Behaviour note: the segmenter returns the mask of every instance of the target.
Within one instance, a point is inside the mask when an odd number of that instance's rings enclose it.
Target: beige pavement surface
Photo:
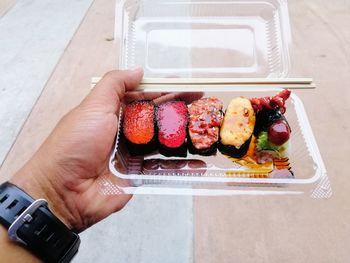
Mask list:
[[[294,45],[294,76],[312,76],[319,87],[315,90],[297,92],[303,101],[308,114],[331,181],[334,196],[325,200],[312,200],[309,196],[291,197],[194,197],[194,261],[202,263],[221,262],[348,262],[350,254],[348,247],[350,240],[350,185],[347,166],[350,161],[350,143],[348,139],[350,122],[350,87],[349,83],[350,67],[350,5],[348,1],[295,0],[289,2],[290,13]],[[21,166],[31,155],[49,133],[61,116],[78,103],[89,92],[89,84],[91,76],[101,76],[105,71],[114,67],[117,55],[113,41],[108,41],[113,35],[113,1],[96,0],[91,8],[86,18],[67,49],[26,122],[14,145],[0,170],[1,181],[7,178]],[[169,205],[169,209],[182,210],[179,206],[175,208]],[[168,257],[176,257],[176,251]]]
[[[1,17],[6,14],[6,12],[12,8],[16,1],[14,0],[2,0],[0,4],[0,17]]]

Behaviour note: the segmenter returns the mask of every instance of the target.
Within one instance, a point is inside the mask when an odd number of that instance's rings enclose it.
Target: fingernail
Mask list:
[[[134,74],[139,74],[137,75],[141,74],[140,75],[142,74],[143,76],[144,72],[143,68],[139,67],[137,68],[135,68],[130,71]]]

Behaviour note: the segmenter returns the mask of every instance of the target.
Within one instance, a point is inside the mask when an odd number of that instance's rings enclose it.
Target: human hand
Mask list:
[[[68,227],[77,231],[81,231],[124,207],[131,197],[130,195],[104,195],[100,193],[100,179],[104,178],[124,187],[127,182],[112,175],[108,168],[109,155],[118,127],[118,115],[120,104],[126,92],[132,90],[137,87],[143,76],[142,69],[132,71],[114,71],[107,73],[104,77],[81,103],[81,104],[64,116],[50,135],[28,163],[17,173],[12,177],[10,181],[24,190],[34,198],[44,198],[48,200],[50,208]]]

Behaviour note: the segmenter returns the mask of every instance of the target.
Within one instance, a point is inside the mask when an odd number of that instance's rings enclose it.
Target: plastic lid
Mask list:
[[[140,0],[125,0],[117,5],[116,22],[116,38],[121,39],[120,68],[130,68],[141,65],[144,69],[146,78],[181,77],[200,78],[251,78],[281,78],[287,76],[290,67],[289,48],[291,38],[287,2],[282,0],[245,1],[183,0]]]

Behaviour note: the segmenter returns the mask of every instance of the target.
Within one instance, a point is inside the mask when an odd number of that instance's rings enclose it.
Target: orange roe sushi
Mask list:
[[[136,101],[127,105],[126,106],[124,111],[123,128],[123,134],[126,139],[128,148],[132,155],[142,155],[155,149],[155,145],[156,132],[155,121],[155,106],[153,102],[149,101]]]

